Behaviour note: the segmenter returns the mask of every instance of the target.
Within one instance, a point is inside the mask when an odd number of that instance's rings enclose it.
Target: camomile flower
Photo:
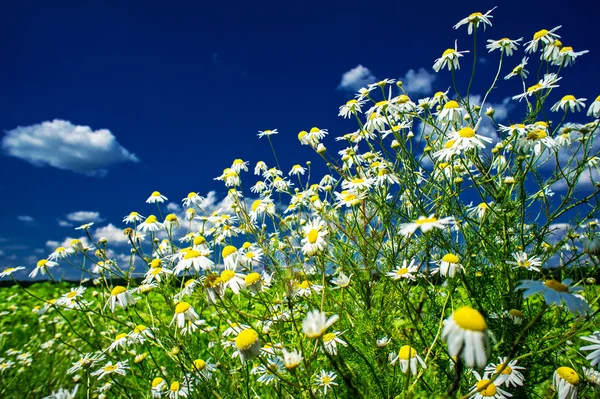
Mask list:
[[[294,284],[294,296],[302,296],[307,297],[315,293],[317,294],[320,293],[324,286],[318,284],[314,284],[308,280],[303,280],[302,282]]]
[[[529,87],[524,93],[517,95],[513,96],[512,99],[521,101],[523,98],[532,96],[532,95],[541,91],[559,87],[556,83],[563,78],[558,76],[554,73],[544,74],[543,80],[542,78],[538,83],[534,85]]]
[[[171,383],[171,384],[168,391],[168,398],[171,399],[187,398],[189,395],[190,391],[188,388],[188,384],[185,383],[181,383],[177,381],[175,381]]]
[[[532,40],[526,43],[525,53],[531,53],[536,52],[540,43],[547,45],[554,43],[554,42],[561,37],[553,32],[557,31],[562,26],[558,26],[549,31],[545,29],[540,30],[535,33]]]
[[[454,145],[461,150],[469,149],[477,147],[481,148],[485,148],[484,142],[491,143],[493,139],[477,134],[473,128],[469,127],[464,127],[457,131],[453,131],[449,134],[448,138],[455,141]]]
[[[4,269],[0,274],[0,278],[3,277],[9,276],[16,272],[21,270],[25,270],[25,267],[19,266],[17,267],[12,267]]]
[[[55,391],[50,395],[43,398],[41,399],[74,399],[80,385],[76,385],[72,390],[64,389],[65,388],[60,388],[56,391]]]
[[[524,319],[524,315],[520,310],[516,309],[510,309],[510,310],[506,312],[507,317],[512,320],[515,325],[520,325]]]
[[[353,114],[362,112],[361,111],[361,107],[364,105],[364,101],[354,100],[356,99],[352,99],[348,101],[343,105],[339,107],[339,112],[338,116],[342,116],[344,118],[350,118]]]
[[[163,277],[167,275],[173,274],[173,271],[170,270],[166,268],[160,267],[153,267],[155,268],[151,268],[146,272],[144,280],[143,279],[142,284],[149,284],[155,281],[160,283],[161,282]]]
[[[577,397],[578,386],[580,382],[579,376],[576,371],[569,367],[560,367],[556,369],[553,375],[553,381],[552,385],[557,392],[559,399],[576,399]]]
[[[304,237],[301,241],[303,253],[307,256],[312,256],[318,252],[322,252],[327,247],[327,243],[326,239],[328,234],[327,226],[324,220],[317,218],[313,219],[303,227],[303,231]]]
[[[467,210],[467,213],[470,217],[478,219],[480,221],[482,221],[486,216],[489,212],[490,207],[493,203],[493,201],[488,204],[487,202],[482,202],[475,206],[471,207]]]
[[[449,355],[453,357],[461,355],[461,356],[468,368],[476,366],[482,368],[486,366],[487,360],[487,355],[486,350],[488,346],[487,331],[487,325],[482,315],[476,310],[468,306],[464,306],[454,311],[451,316],[444,321],[444,327],[442,333],[442,338],[447,342]]]
[[[325,331],[339,319],[339,316],[336,314],[332,316],[328,319],[325,313],[321,311],[317,310],[313,310],[309,312],[303,321],[303,331],[305,335],[309,338],[313,339],[321,337],[325,334]]]
[[[128,362],[130,361],[127,360],[123,361],[119,361],[115,364],[112,363],[112,361],[107,362],[105,366],[90,374],[92,376],[98,376],[98,380],[100,380],[104,377],[108,375],[114,374],[118,374],[123,376],[126,375],[126,370],[129,369]]]
[[[199,317],[192,306],[189,303],[181,301],[176,305],[174,315],[170,325],[177,321],[176,325],[180,328],[184,327],[187,321],[193,322],[198,321]]]
[[[154,232],[162,229],[163,225],[159,222],[158,221],[155,215],[149,215],[145,220],[137,226],[137,229],[143,232],[148,232],[146,231]]]
[[[128,337],[127,333],[120,333],[122,334],[118,334],[108,348],[108,352],[111,352],[119,348],[125,348],[128,344]]]
[[[162,378],[161,377],[157,377],[152,380],[151,384],[151,388],[152,398],[157,399],[162,397],[166,392],[168,390],[166,381]]]
[[[556,103],[551,107],[551,111],[556,112],[560,110],[569,110],[572,112],[578,111],[576,112],[582,111],[580,110],[586,106],[584,102],[588,99],[582,98],[577,99],[572,95],[564,95],[561,100]]]
[[[61,246],[56,248],[54,252],[53,252],[48,256],[48,260],[54,261],[56,260],[63,259],[67,257],[75,252],[75,250],[71,248],[66,248]]]
[[[241,159],[235,159],[232,164],[231,168],[229,168],[239,174],[242,171],[248,171],[248,162]]]
[[[510,265],[514,265],[516,269],[521,268],[532,271],[540,272],[540,268],[542,264],[540,258],[535,256],[530,258],[526,252],[518,251],[512,254],[514,261],[506,261],[506,263]]]
[[[538,293],[543,295],[545,302],[549,305],[555,304],[560,307],[563,301],[570,312],[574,314],[584,314],[590,310],[590,306],[580,297],[573,294],[584,289],[581,287],[571,287],[572,279],[566,279],[561,282],[553,279],[543,281],[529,280],[521,280],[515,290],[523,289],[523,299]]]
[[[177,264],[174,270],[173,270],[175,274],[179,274],[180,272],[192,269],[198,273],[202,270],[210,270],[214,267],[214,263],[209,257],[213,250],[207,249],[200,250],[192,249],[191,250],[185,251],[181,259]]]
[[[508,38],[503,38],[498,40],[492,40],[490,39],[486,41],[490,44],[485,45],[487,49],[491,52],[498,49],[503,52],[508,56],[512,56],[513,51],[517,49],[519,42],[523,40],[523,38],[515,39],[517,40],[512,40]]]
[[[449,71],[454,69],[455,70],[460,69],[459,62],[459,58],[463,56],[464,53],[469,53],[469,51],[458,51],[457,46],[457,41],[455,41],[455,49],[448,49],[444,51],[441,57],[434,62],[433,69],[437,72],[447,66]]]
[[[237,263],[229,264],[226,263],[223,270],[219,276],[223,289],[230,288],[234,294],[238,295],[241,290],[245,288],[245,275],[236,272]]]
[[[450,225],[454,225],[455,221],[454,217],[447,217],[439,219],[433,214],[428,217],[424,216],[420,216],[415,222],[405,223],[400,224],[400,229],[399,234],[406,236],[411,236],[418,229],[425,233],[435,228],[440,229],[444,229]]]
[[[484,370],[484,378],[489,378],[499,373],[499,375],[495,378],[494,383],[497,385],[506,385],[506,387],[515,386],[523,386],[524,381],[524,377],[522,373],[517,370],[524,370],[525,368],[517,365],[517,360],[514,359],[507,363],[507,357],[502,358],[498,357],[498,364],[490,363]]]
[[[326,352],[332,355],[337,355],[337,343],[345,347],[347,346],[347,343],[340,338],[339,337],[342,333],[334,331],[334,332],[324,334],[322,337],[323,346]]]
[[[203,378],[208,380],[212,377],[212,373],[217,369],[217,364],[211,363],[209,357],[206,361],[202,359],[197,359],[193,361],[192,365],[194,370],[202,376]]]
[[[526,135],[521,136],[518,140],[516,144],[516,148],[525,151],[531,151],[537,156],[543,153],[546,149],[552,151],[557,148],[557,144],[555,140],[551,137],[547,133],[546,129],[542,129],[534,128],[536,129],[529,130]]]
[[[136,223],[144,220],[146,218],[137,212],[133,211],[127,216],[123,219],[123,223],[124,222],[127,224],[132,223]]]
[[[238,333],[235,340],[235,346],[243,363],[254,358],[260,353],[260,340],[258,334],[255,330],[251,328],[247,328]]]
[[[268,130],[260,131],[257,133],[258,138],[268,137],[269,136],[278,134],[278,130],[276,129],[271,130],[267,129]]]
[[[288,352],[284,347],[282,350],[284,367],[289,370],[293,370],[297,368],[301,363],[303,359],[301,352],[295,349]]]
[[[348,207],[353,207],[359,204],[363,201],[365,197],[365,193],[354,193],[343,190],[341,193],[333,192],[337,200],[336,209],[343,206]]]
[[[300,175],[304,175],[307,169],[298,164],[297,164],[293,166],[288,174],[289,175],[296,175],[296,176]]]
[[[447,277],[454,278],[458,270],[464,272],[464,267],[460,264],[460,260],[458,256],[452,253],[447,253],[440,260],[433,262],[440,266],[432,271],[431,274],[433,275],[439,272],[443,277]]]
[[[600,372],[599,372],[594,369],[583,367],[582,366],[586,380],[591,383],[595,385],[594,389],[599,391],[600,387]]]
[[[336,277],[331,280],[332,284],[336,285],[335,289],[336,288],[345,288],[349,286],[350,282],[350,280],[353,274],[351,274],[348,276],[341,271],[340,271],[337,277]]]
[[[86,223],[79,226],[74,229],[76,230],[89,230],[90,227],[94,225],[94,222],[89,222],[91,223]]]
[[[204,198],[199,195],[199,193],[195,192],[189,192],[186,198],[182,199],[182,203],[184,207],[189,207],[193,205],[200,206]]]
[[[158,191],[154,191],[146,201],[146,203],[161,203],[168,199],[168,198],[163,195],[159,192]]]
[[[423,369],[428,368],[423,360],[417,353],[415,349],[408,345],[403,345],[399,352],[390,362],[393,366],[399,360],[402,373],[406,373],[410,370],[411,375],[416,375],[418,370],[416,369],[419,363]]]
[[[468,33],[470,36],[473,32],[473,29],[477,29],[481,23],[485,32],[486,25],[492,26],[490,19],[494,17],[489,14],[497,8],[495,7],[483,14],[480,12],[476,12],[471,14],[467,17],[459,21],[454,27],[454,29],[458,29],[462,25],[468,24]]]
[[[587,341],[592,343],[592,345],[587,345],[580,348],[580,350],[585,351],[593,351],[587,355],[586,359],[590,361],[590,366],[596,366],[600,361],[600,331],[595,331],[592,335],[580,337],[582,340]]]
[[[485,377],[481,377],[478,372],[474,371],[473,370],[473,374],[476,378],[478,382],[474,386],[469,393],[468,397],[475,399],[482,399],[489,398],[500,399],[504,399],[508,397],[512,397],[512,394],[503,390],[499,387],[500,383],[495,380],[493,382]]]
[[[334,381],[337,377],[334,371],[326,372],[325,370],[321,370],[319,374],[315,379],[315,385],[319,387],[323,388],[323,394],[327,396],[328,389],[333,389],[333,386],[339,385]]]
[[[111,291],[109,299],[105,306],[109,304],[110,310],[114,312],[117,305],[123,308],[127,308],[127,307],[135,305],[136,302],[134,298],[131,294],[125,287],[121,286],[115,286]]]
[[[397,267],[396,269],[385,274],[390,277],[394,280],[406,279],[414,281],[416,280],[415,275],[418,271],[419,267],[413,258],[410,263],[404,258],[402,265]]]
[[[460,106],[458,102],[453,100],[450,100],[444,104],[441,111],[437,114],[437,118],[438,122],[443,123],[455,123],[459,124],[462,123],[464,113],[464,109]]]
[[[514,76],[518,75],[522,77],[522,79],[526,79],[528,75],[529,72],[525,69],[525,65],[526,67],[528,61],[528,57],[523,57],[523,58],[520,64],[513,68],[513,70],[509,74],[504,77],[505,80],[507,80]]]
[[[48,268],[52,268],[53,267],[58,266],[58,263],[51,261],[47,259],[42,259],[37,262],[36,266],[29,275],[30,278],[35,278],[40,271],[41,275],[45,275],[48,270]]]
[[[575,52],[572,47],[568,46],[563,46],[560,50],[554,60],[553,65],[568,66],[574,64],[577,57],[578,57],[589,52],[588,50],[584,50],[579,52]]]

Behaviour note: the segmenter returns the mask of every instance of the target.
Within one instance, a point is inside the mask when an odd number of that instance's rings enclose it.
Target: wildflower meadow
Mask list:
[[[600,393],[599,255],[598,193],[600,98],[579,98],[560,73],[584,63],[587,53],[561,36],[560,26],[531,32],[531,39],[501,37],[492,11],[471,14],[453,27],[468,32],[473,42],[440,51],[432,69],[452,77],[453,86],[426,98],[413,98],[403,89],[404,82],[389,78],[364,86],[338,110],[354,132],[337,136],[343,150],[329,151],[323,140],[334,133],[323,127],[308,127],[297,134],[298,145],[313,148],[316,158],[282,171],[277,156],[278,129],[258,131],[257,145],[273,148],[273,158],[253,164],[237,158],[214,179],[223,183],[229,206],[213,213],[204,210],[204,198],[194,190],[182,200],[183,214],[170,213],[165,205],[169,192],[153,191],[137,210],[123,209],[123,234],[129,244],[129,262],[117,260],[109,239],[92,235],[91,222],[78,227],[90,242],[75,239],[34,264],[10,267],[0,273],[3,280],[14,279],[13,287],[0,289],[0,397],[7,398],[357,398],[593,398]],[[511,98],[507,125],[498,123],[489,98],[499,86],[517,81],[522,88]],[[78,285],[60,281],[54,272],[59,265],[72,267],[81,277]],[[498,67],[494,76],[477,76],[477,57],[483,54]],[[31,285],[16,281],[12,273],[21,270],[49,281]],[[476,99],[471,90],[476,80],[488,88]],[[582,178],[589,180],[593,190],[583,193],[577,187]],[[315,175],[317,161],[327,168],[328,174]]]

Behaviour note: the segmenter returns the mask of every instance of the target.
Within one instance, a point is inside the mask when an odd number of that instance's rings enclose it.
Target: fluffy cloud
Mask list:
[[[119,144],[113,134],[107,128],[94,131],[88,126],[73,125],[70,121],[56,120],[23,127],[18,127],[7,132],[2,141],[2,148],[8,155],[19,158],[39,167],[48,165],[60,169],[67,170],[92,176],[105,176],[108,167],[114,164],[128,161],[139,162],[138,158]]]
[[[111,222],[106,226],[97,228],[94,233],[96,241],[101,237],[107,238],[109,245],[114,244],[114,245],[121,244],[125,244],[129,243],[129,239],[123,234],[123,230],[115,226]]]
[[[67,221],[62,220],[58,220],[58,225],[61,227],[70,227],[74,224]]]
[[[32,223],[36,220],[34,218],[28,215],[19,215],[21,216],[17,216],[17,219],[22,222],[27,223]]]
[[[83,223],[96,222],[104,220],[100,218],[100,213],[93,211],[76,211],[78,212],[73,212],[66,215],[66,218],[70,221]]]
[[[352,91],[356,91],[361,88],[367,85],[376,81],[376,77],[371,73],[369,69],[359,64],[359,65],[352,69],[346,72],[342,76],[341,81],[338,86],[338,89]]]
[[[50,248],[52,253],[57,247],[61,247],[61,246],[66,248],[70,247],[70,244],[73,239],[76,239],[73,237],[66,237],[61,241],[63,242],[52,240],[48,240],[46,243],[46,247]],[[84,246],[90,246],[90,244],[89,240],[86,236],[82,236],[78,238]]]
[[[409,94],[418,95],[425,95],[431,93],[433,90],[432,86],[433,82],[437,79],[437,75],[429,72],[425,68],[420,68],[417,72],[413,69],[409,69],[407,73],[402,77],[399,80],[403,82],[403,87]]]

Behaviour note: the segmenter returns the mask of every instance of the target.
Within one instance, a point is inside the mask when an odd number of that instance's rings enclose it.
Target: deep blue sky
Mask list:
[[[563,76],[574,95],[588,98],[588,103],[600,93],[597,77],[600,49],[596,31],[598,10],[589,1],[551,2],[518,1],[502,2],[481,1],[476,7],[456,2],[431,2],[379,1],[374,3],[345,1],[225,2],[88,1],[84,2],[4,1],[0,6],[0,137],[14,128],[60,119],[95,130],[108,128],[122,147],[139,157],[139,162],[121,162],[110,167],[105,177],[94,177],[48,166],[38,167],[3,152],[0,156],[0,221],[0,268],[22,264],[29,269],[35,265],[26,256],[43,257],[53,250],[44,246],[47,240],[61,241],[67,236],[78,236],[70,227],[58,227],[57,220],[74,211],[98,211],[104,220],[98,226],[112,223],[122,228],[121,218],[134,209],[146,215],[154,210],[143,202],[153,190],[158,190],[177,203],[190,191],[225,191],[222,183],[212,181],[234,159],[273,161],[267,143],[256,138],[257,130],[278,129],[281,135],[273,137],[286,173],[291,165],[313,159],[312,151],[297,144],[296,133],[314,126],[326,128],[335,136],[354,131],[355,125],[337,117],[337,108],[353,95],[337,88],[343,73],[361,64],[379,79],[403,76],[410,69],[431,68],[435,59],[458,38],[460,50],[473,46],[464,26],[457,32],[451,26],[474,11],[484,12],[496,5],[492,26],[480,39],[523,36],[527,42],[536,30],[562,25],[563,44],[591,51]],[[492,53],[478,69],[490,81],[498,53]],[[434,84],[434,90],[444,90],[450,85],[447,71]],[[510,91],[494,93],[496,101],[520,91],[517,81]],[[521,60],[522,50],[507,63],[505,74]],[[461,66],[468,71],[472,58],[467,54]],[[33,223],[17,220],[22,215],[32,216]]]

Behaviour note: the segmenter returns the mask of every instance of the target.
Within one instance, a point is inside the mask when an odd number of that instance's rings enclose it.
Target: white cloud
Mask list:
[[[69,227],[73,226],[73,223],[68,222],[63,220],[58,220],[58,223],[60,227]]]
[[[77,211],[67,214],[66,217],[67,219],[74,222],[80,222],[82,223],[97,222],[104,220],[100,218],[100,213],[93,211]]]
[[[22,222],[27,223],[32,223],[36,220],[34,218],[28,215],[19,215],[21,216],[17,216],[17,219]]]
[[[2,148],[8,155],[19,158],[39,167],[48,165],[60,169],[67,170],[92,176],[105,176],[108,167],[114,164],[127,161],[138,162],[138,158],[119,144],[113,134],[107,128],[94,131],[88,126],[73,125],[70,121],[55,120],[17,128],[6,132],[6,136],[2,139]]]
[[[425,68],[420,68],[417,72],[413,69],[409,69],[405,75],[399,79],[403,83],[403,87],[409,94],[418,95],[423,95],[431,93],[433,90],[432,86],[433,82],[437,79],[437,74],[428,72]]]
[[[354,68],[346,72],[342,76],[341,81],[338,86],[338,89],[346,90],[351,91],[356,91],[361,88],[367,85],[376,81],[376,77],[371,73],[369,69],[361,65],[359,65]]]
[[[47,247],[53,250],[61,246],[66,248],[70,247],[71,243],[71,241],[75,239],[74,237],[65,237],[62,242],[53,240],[48,240],[46,243],[46,247]],[[85,236],[83,236],[78,238],[84,246],[90,246],[90,244],[89,239]]]
[[[171,212],[177,213],[182,211],[182,207],[178,204],[172,202],[167,205],[166,209]]]
[[[129,243],[129,239],[123,234],[123,230],[116,227],[111,223],[106,226],[97,228],[94,234],[97,241],[101,237],[107,238],[109,245],[125,244]]]

